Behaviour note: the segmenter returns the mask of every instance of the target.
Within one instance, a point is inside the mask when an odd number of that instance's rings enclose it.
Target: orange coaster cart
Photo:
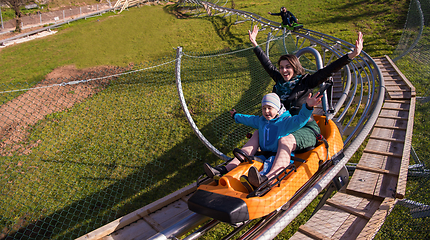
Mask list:
[[[239,180],[242,175],[247,175],[249,167],[254,166],[261,171],[263,165],[261,162],[249,159],[243,162],[234,169],[223,176],[217,181],[212,181],[211,183],[200,185],[195,193],[188,199],[188,206],[191,211],[228,223],[235,224],[262,217],[277,210],[290,201],[292,197],[310,183],[310,181],[314,176],[324,166],[331,164],[333,157],[343,150],[343,141],[338,129],[334,122],[330,120],[327,122],[325,116],[314,115],[314,118],[317,122],[326,141],[310,151],[296,155],[294,163],[289,165],[283,172],[274,178],[269,180],[257,189],[250,193],[246,189]]]

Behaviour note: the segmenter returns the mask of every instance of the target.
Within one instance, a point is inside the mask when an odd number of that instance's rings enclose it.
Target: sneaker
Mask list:
[[[248,174],[248,179],[251,184],[255,187],[257,188],[264,182],[268,180],[267,176],[263,175],[260,174],[256,167],[253,166],[249,169]]]
[[[204,168],[206,175],[210,178],[214,178],[215,176],[219,176],[227,173],[228,172],[225,166],[213,167],[208,164],[209,163],[204,163]]]
[[[249,181],[247,176],[246,175],[242,175],[240,178],[240,181],[245,187],[248,191],[248,193],[250,193],[254,191],[254,188]]]

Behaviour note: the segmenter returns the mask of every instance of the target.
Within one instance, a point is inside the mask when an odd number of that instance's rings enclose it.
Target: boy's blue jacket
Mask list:
[[[278,140],[283,137],[288,135],[293,132],[301,128],[306,125],[310,118],[312,114],[313,110],[308,109],[304,104],[300,111],[298,115],[293,116],[287,111],[286,111],[278,117],[269,121],[262,116],[250,115],[241,114],[237,113],[234,116],[234,120],[239,123],[255,128],[259,130],[259,143],[261,151],[266,151],[277,152],[278,144]]]

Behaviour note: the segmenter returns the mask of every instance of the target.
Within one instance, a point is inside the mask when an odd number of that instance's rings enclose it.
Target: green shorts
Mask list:
[[[296,147],[295,151],[299,151],[306,148],[314,146],[317,144],[317,141],[315,133],[312,129],[313,129],[318,133],[320,133],[320,129],[315,120],[308,122],[304,127],[292,133],[291,134],[295,137],[296,143]]]

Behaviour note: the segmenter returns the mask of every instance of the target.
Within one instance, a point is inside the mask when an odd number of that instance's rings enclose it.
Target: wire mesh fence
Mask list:
[[[210,152],[196,137],[184,116],[178,99],[175,81],[175,57],[171,56],[159,61],[129,68],[104,68],[78,76],[43,80],[35,85],[21,85],[3,84],[0,88],[1,98],[0,115],[1,122],[0,167],[0,239],[67,239],[79,237],[194,182],[203,172],[203,162],[216,164],[222,161]],[[263,95],[272,90],[272,81],[256,59],[252,49],[240,49],[227,54],[220,52],[201,54],[185,53],[181,70],[187,104],[200,131],[219,149],[230,156],[234,147],[242,146],[250,129],[234,123],[228,112],[231,108],[248,113],[260,114],[259,104]],[[271,57],[280,57],[275,53],[283,51],[281,42],[273,45]]]
[[[430,1],[426,0],[411,0],[407,20],[397,48],[392,57],[398,67],[402,72],[412,83],[416,89],[417,98],[412,145],[417,155],[415,158],[411,158],[407,186],[407,190],[406,201],[410,203],[399,202],[386,220],[383,226],[376,237],[376,239],[428,239],[430,236],[430,223],[428,205],[430,205],[430,196],[429,192],[430,180],[429,170],[430,162],[430,155],[428,151],[428,143],[430,139],[430,127],[429,120],[430,104],[428,100],[430,95],[430,73],[429,69],[430,51],[429,31],[430,17]]]
[[[181,115],[174,82],[174,57],[147,68],[140,66],[141,70],[122,75],[115,75],[128,70],[116,68],[107,69],[72,78],[48,79],[34,86],[23,86],[5,85],[1,87],[2,104],[1,109],[1,176],[0,213],[1,239],[65,239],[76,238],[128,213],[160,198],[192,182],[196,174],[190,174],[201,166],[192,167],[202,150],[189,129],[186,121]],[[189,178],[181,179],[185,173],[189,174]]]

